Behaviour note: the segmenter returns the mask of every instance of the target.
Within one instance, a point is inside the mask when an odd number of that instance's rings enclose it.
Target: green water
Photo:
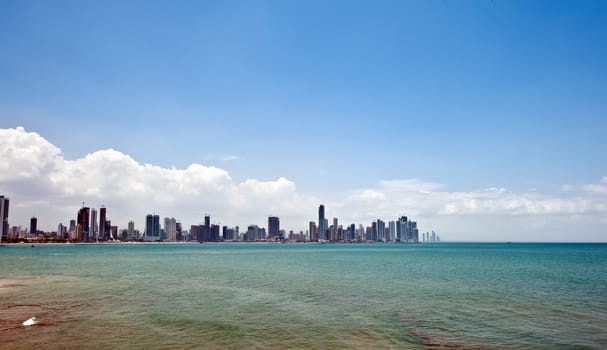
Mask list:
[[[428,348],[506,348],[586,348],[607,349],[607,244],[445,244],[423,245],[382,244],[355,245],[319,244],[217,244],[159,245],[125,245],[1,246],[0,254],[0,349],[64,348],[126,349],[155,348],[257,349]],[[35,315],[40,323],[28,328],[20,324]]]

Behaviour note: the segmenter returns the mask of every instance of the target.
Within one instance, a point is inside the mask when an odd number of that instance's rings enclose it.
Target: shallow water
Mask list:
[[[130,348],[283,349],[288,348],[333,349],[360,348],[387,349],[586,348],[607,349],[607,244],[444,244],[422,245],[383,244],[354,245],[282,244],[229,244],[193,245],[166,244],[148,245],[119,245],[1,246],[0,254],[0,348],[12,349],[51,348]],[[40,323],[26,328],[21,323],[34,315]]]

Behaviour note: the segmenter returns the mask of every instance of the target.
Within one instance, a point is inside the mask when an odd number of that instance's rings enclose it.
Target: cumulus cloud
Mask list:
[[[272,213],[303,222],[305,218],[301,208],[308,207],[312,213],[317,199],[298,193],[294,183],[283,177],[268,181],[248,179],[240,183],[235,182],[226,170],[194,163],[185,169],[167,168],[149,164],[142,164],[122,152],[111,149],[97,151],[75,160],[65,160],[60,150],[39,135],[20,128],[0,130],[0,147],[2,159],[0,177],[0,191],[12,197],[13,207],[24,213],[29,208],[34,212],[22,215],[38,215],[42,222],[53,222],[46,227],[51,230],[60,220],[65,222],[74,216],[81,201],[92,207],[106,206],[110,217],[123,227],[131,218],[141,223],[146,214],[155,212],[163,216],[173,216],[183,221],[184,225],[195,224],[201,221],[205,213],[211,214],[213,219],[231,225],[264,224],[268,214]],[[59,217],[44,216],[52,211],[53,215],[63,212]],[[27,222],[27,218],[20,217],[19,222]]]
[[[149,213],[177,217],[186,227],[201,222],[205,213],[209,213],[214,221],[229,225],[266,224],[268,214],[280,215],[282,226],[288,229],[306,229],[308,220],[316,220],[316,209],[322,201],[327,207],[327,215],[339,217],[344,225],[352,222],[366,224],[378,218],[389,220],[403,214],[418,220],[422,230],[434,229],[453,239],[496,240],[571,240],[568,235],[575,230],[584,230],[576,240],[607,240],[607,176],[597,183],[578,186],[567,186],[566,197],[535,192],[513,192],[501,187],[466,191],[448,191],[446,185],[415,179],[379,180],[376,186],[348,191],[328,198],[320,198],[300,192],[293,181],[282,177],[272,180],[249,179],[236,183],[225,169],[194,163],[184,169],[168,168],[140,163],[128,155],[113,149],[96,151],[78,159],[66,160],[60,149],[37,134],[19,127],[14,129],[0,129],[0,193],[12,197],[11,224],[26,224],[33,215],[39,216],[41,228],[52,230],[59,221],[65,222],[74,217],[81,201],[94,208],[104,204],[112,221],[122,227],[131,219],[142,230],[144,216]],[[495,234],[486,237],[487,229]],[[546,231],[556,235],[545,237]]]
[[[600,184],[588,184],[583,186],[583,189],[587,192],[592,194],[601,195],[607,195],[607,177],[603,177],[601,180]]]

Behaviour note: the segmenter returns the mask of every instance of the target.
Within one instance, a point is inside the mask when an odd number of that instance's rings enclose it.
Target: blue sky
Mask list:
[[[321,198],[336,197],[345,191],[376,186],[379,180],[414,179],[443,184],[448,191],[468,191],[493,187],[556,194],[564,184],[582,185],[597,182],[607,174],[607,24],[607,4],[603,1],[440,1],[87,1],[0,1],[0,128],[26,127],[60,148],[67,159],[76,159],[101,149],[114,148],[143,163],[183,169],[194,162],[226,169],[234,180],[286,178],[297,184],[297,189]]]

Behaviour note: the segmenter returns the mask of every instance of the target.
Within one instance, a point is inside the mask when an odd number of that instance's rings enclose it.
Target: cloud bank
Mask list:
[[[371,188],[356,189],[322,198],[299,192],[294,182],[282,177],[266,181],[251,178],[241,182],[234,181],[225,169],[194,163],[184,169],[168,168],[140,163],[128,155],[114,149],[100,150],[74,160],[65,159],[60,149],[36,133],[18,127],[13,129],[0,129],[0,193],[11,197],[10,225],[28,225],[30,216],[38,216],[41,229],[53,230],[59,222],[66,223],[73,218],[82,202],[93,207],[105,205],[114,224],[124,227],[129,220],[135,221],[137,228],[143,230],[144,215],[155,212],[162,217],[175,217],[187,226],[201,222],[205,213],[210,213],[214,222],[230,225],[266,224],[268,214],[279,215],[284,229],[305,230],[308,221],[317,219],[316,209],[321,202],[326,205],[328,217],[337,216],[344,225],[352,222],[366,224],[377,218],[389,220],[403,213],[417,220],[423,230],[435,230],[448,240],[540,241],[607,241],[607,176],[596,183],[576,186],[566,185],[557,195],[532,192],[515,192],[502,188],[492,188],[450,193],[444,185],[415,179],[381,180]]]

